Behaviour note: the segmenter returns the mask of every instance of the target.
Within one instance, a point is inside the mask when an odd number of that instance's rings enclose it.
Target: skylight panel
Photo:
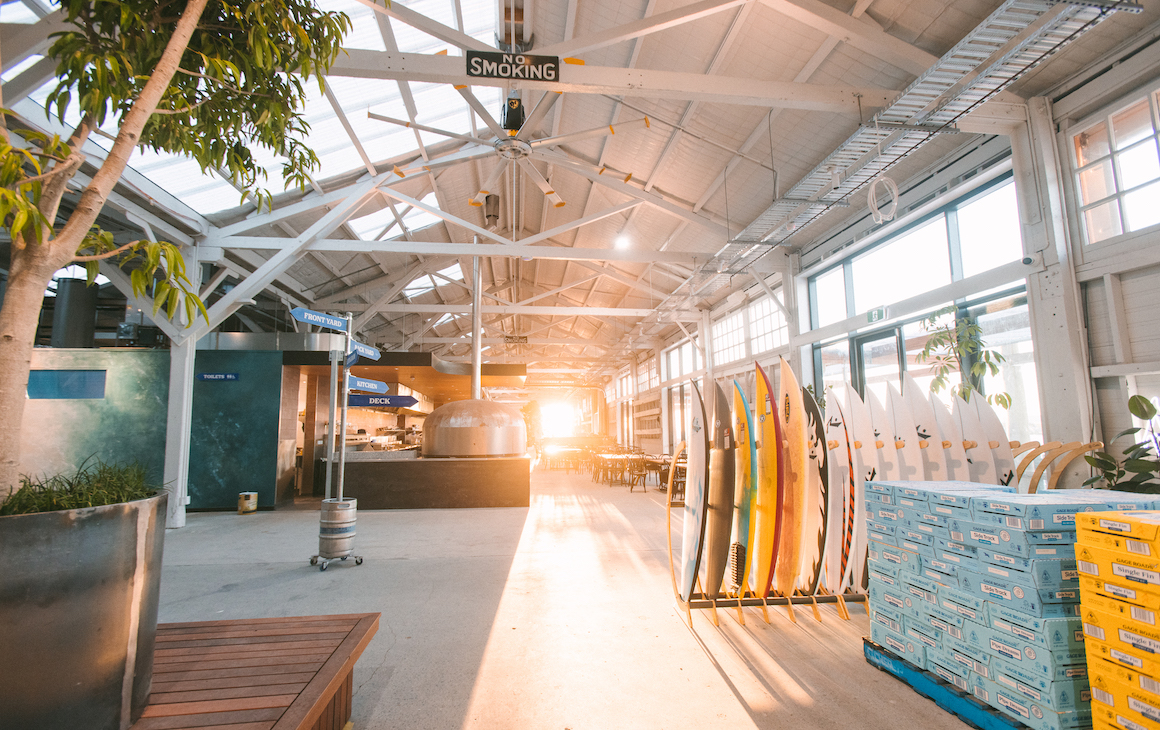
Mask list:
[[[385,46],[375,18],[376,10],[353,0],[316,0],[316,4],[319,9],[328,12],[343,12],[351,19],[351,29],[345,36],[342,44],[344,48],[384,51]]]
[[[461,4],[464,21],[463,32],[489,45],[495,44],[496,22],[495,3],[488,0],[461,0]]]
[[[391,22],[399,50],[405,53],[432,53],[446,49],[450,55],[462,55],[461,49],[401,22]],[[401,0],[393,0],[416,12],[450,28],[457,28],[451,0],[409,0],[405,3]],[[490,12],[494,15],[494,9]]]
[[[389,207],[384,206],[381,210],[349,221],[350,227],[364,240],[373,240],[388,226],[396,221]]]
[[[415,207],[410,213],[406,214],[403,218],[404,222],[408,229],[413,231],[442,221],[442,219],[424,210]],[[438,209],[439,205],[435,193],[431,192],[426,195],[422,200],[423,203]]]
[[[27,69],[44,58],[42,55],[30,55],[14,66],[10,68],[4,68],[0,77],[5,83],[17,77]]]
[[[415,279],[403,289],[403,294],[409,297],[413,297],[432,290],[436,287],[429,275],[421,275]]]
[[[439,274],[450,279],[460,281],[464,280],[463,274],[461,270],[460,264],[457,262],[437,272]]]
[[[0,22],[6,23],[34,24],[39,20],[38,16],[22,3],[18,2],[9,2],[4,4],[0,10]]]

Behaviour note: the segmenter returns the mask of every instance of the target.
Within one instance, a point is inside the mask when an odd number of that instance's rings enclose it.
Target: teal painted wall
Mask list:
[[[279,418],[282,395],[282,353],[277,351],[200,350],[196,353],[195,373],[238,373],[237,381],[194,381],[189,482],[190,509],[236,509],[238,494],[244,491],[257,491],[259,507],[269,508],[275,505],[279,462]]]
[[[164,350],[119,350],[38,348],[33,351],[31,363],[32,370],[102,370],[106,372],[105,397],[101,399],[31,399],[27,401],[22,425],[21,472],[32,475],[49,475],[74,470],[87,458],[94,455],[107,462],[139,461],[147,468],[150,478],[160,484],[163,476],[169,373],[169,352]]]

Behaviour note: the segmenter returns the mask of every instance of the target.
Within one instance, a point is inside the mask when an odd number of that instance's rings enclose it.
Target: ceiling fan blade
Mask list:
[[[520,139],[526,140],[531,133],[536,129],[546,116],[563,92],[548,91],[541,98],[532,112],[528,117],[516,136]]]
[[[533,148],[546,147],[552,147],[562,144],[568,144],[595,137],[610,135],[640,127],[647,128],[651,126],[647,116],[640,119],[563,135],[530,141],[529,145]]]
[[[465,99],[469,105],[483,120],[488,127],[495,134],[497,138],[504,138],[508,136],[507,132],[503,130],[500,126],[473,93],[468,86],[457,85],[453,88]]]
[[[522,158],[517,161],[525,172],[541,190],[544,194],[552,203],[554,207],[559,208],[565,206],[565,201],[552,189],[550,185],[531,162],[525,158]]]
[[[532,152],[530,156],[548,164],[562,164],[585,168],[599,175],[607,174],[628,183],[633,177],[633,172],[626,173],[607,166],[594,165],[587,161],[565,150],[555,151],[548,151],[542,148]]]
[[[400,177],[406,177],[412,174],[429,171],[433,169],[461,163],[495,154],[495,150],[489,144],[462,149],[441,157],[437,157],[425,162],[418,161],[406,168],[394,167],[393,172]]]
[[[417,123],[394,118],[368,111],[368,118],[389,123],[405,127],[412,128],[452,138],[484,145],[489,144],[489,141],[475,136],[460,134],[435,128]]]
[[[498,160],[492,171],[483,183],[479,192],[468,201],[471,206],[478,207],[482,206],[486,197],[497,184],[504,171],[506,170],[508,161],[502,158]]]

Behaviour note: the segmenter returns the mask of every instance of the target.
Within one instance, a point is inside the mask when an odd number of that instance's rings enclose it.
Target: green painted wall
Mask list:
[[[276,501],[279,437],[279,416],[282,393],[282,353],[277,351],[222,351],[200,350],[196,353],[195,373],[238,373],[237,381],[205,381],[195,378],[189,478],[190,509],[236,509],[238,493],[245,491],[257,491],[259,507],[273,507]]]
[[[146,467],[151,478],[160,483],[163,475],[169,372],[169,352],[164,350],[118,350],[37,348],[32,353],[32,370],[104,370],[106,374],[104,399],[31,399],[27,401],[22,429],[21,472],[32,475],[49,475],[73,470],[92,454],[107,462],[138,461]]]

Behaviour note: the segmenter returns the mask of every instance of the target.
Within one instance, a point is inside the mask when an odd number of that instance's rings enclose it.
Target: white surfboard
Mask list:
[[[881,471],[879,478],[888,481],[898,481],[902,480],[893,429],[893,425],[883,405],[871,391],[867,388],[866,397],[866,402],[869,408],[874,431],[876,444],[882,444],[878,448]]]
[[[931,397],[930,404],[934,413],[946,465],[947,481],[971,481],[969,465],[963,444],[963,437],[956,421],[947,407],[938,397]]]
[[[848,386],[846,390],[845,412],[853,447],[854,464],[853,468],[855,488],[853,549],[847,563],[847,569],[843,579],[843,587],[862,592],[865,578],[867,544],[865,498],[865,482],[882,478],[878,450],[875,444],[875,436],[870,411],[854,389]]]
[[[984,397],[977,394],[971,398],[970,404],[975,407],[977,416],[987,437],[988,443],[992,451],[992,457],[995,463],[998,483],[1004,485],[1013,484],[1015,472],[1015,462],[1008,436],[992,405],[986,401]]]
[[[911,375],[905,374],[903,385],[903,399],[910,408],[923,459],[924,476],[927,481],[944,481],[948,479],[948,475],[945,452],[933,409],[927,395]]]
[[[825,434],[829,456],[829,503],[828,518],[830,523],[827,538],[824,585],[831,594],[841,592],[845,568],[852,550],[854,516],[851,511],[856,497],[851,469],[852,445],[849,441],[848,431],[840,402],[832,389],[827,389],[825,395]]]
[[[887,383],[888,393],[886,409],[892,424],[895,438],[896,454],[899,461],[900,478],[905,481],[922,481],[926,479],[924,464],[914,421],[909,405],[905,403],[900,392],[892,383]]]
[[[970,481],[988,484],[996,484],[998,480],[995,463],[988,442],[987,435],[980,422],[975,407],[969,404],[960,397],[956,397],[953,405],[952,414],[961,431],[964,442],[970,475]],[[974,398],[981,397],[975,393]]]

